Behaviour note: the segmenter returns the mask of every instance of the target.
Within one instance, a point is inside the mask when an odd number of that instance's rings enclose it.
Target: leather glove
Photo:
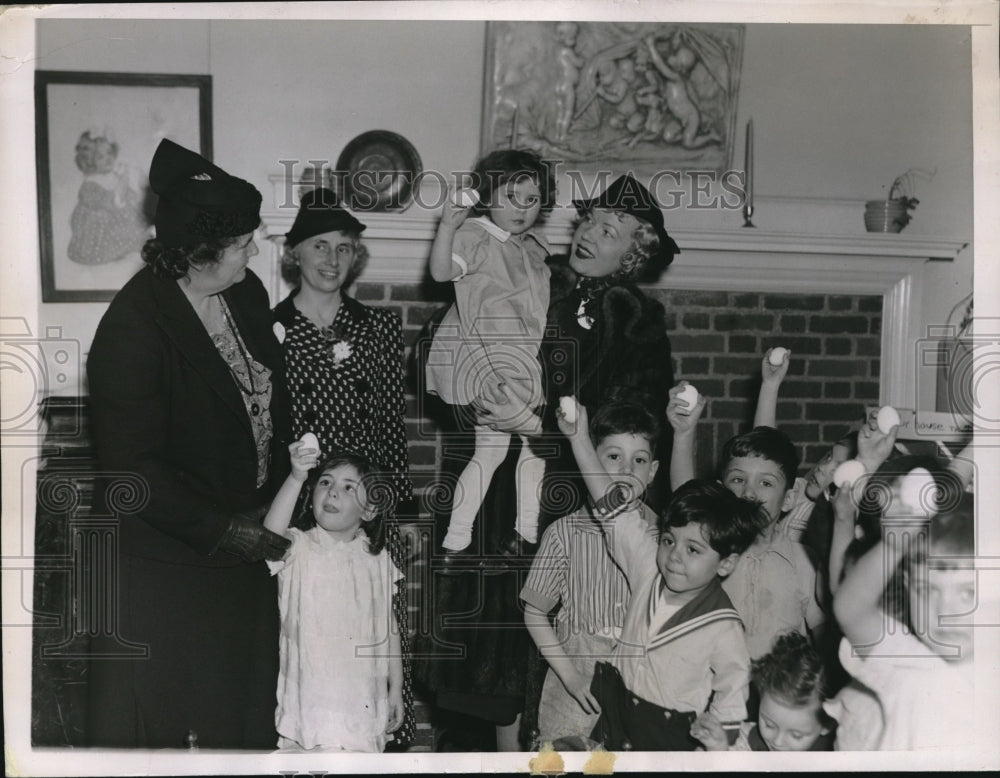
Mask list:
[[[213,552],[224,551],[234,555],[249,563],[265,560],[277,561],[281,559],[290,545],[290,540],[267,529],[257,520],[237,513],[231,520]]]

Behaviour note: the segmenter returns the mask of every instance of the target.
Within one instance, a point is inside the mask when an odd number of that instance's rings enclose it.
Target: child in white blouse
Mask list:
[[[291,539],[291,545],[283,561],[268,564],[278,576],[281,628],[276,720],[280,750],[381,752],[393,731],[403,723],[403,673],[399,634],[391,606],[393,589],[402,576],[385,551],[384,510],[393,503],[390,486],[364,457],[349,453],[336,454],[315,469],[310,498],[300,520],[308,529],[289,528],[300,489],[318,460],[319,448],[309,434],[290,446],[292,469],[265,517],[264,526]]]

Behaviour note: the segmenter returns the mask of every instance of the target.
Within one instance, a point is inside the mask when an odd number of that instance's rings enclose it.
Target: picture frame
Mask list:
[[[38,70],[35,75],[36,157],[40,263],[43,302],[107,302],[143,264],[139,253],[145,240],[151,237],[155,198],[148,188],[148,167],[158,143],[167,137],[212,159],[212,76],[201,75]]]
[[[610,165],[617,170],[629,169],[642,179],[661,171],[707,170],[721,173],[731,166],[736,137],[735,123],[745,28],[744,24],[719,24],[544,21],[488,22],[481,146],[482,154],[503,147],[529,148],[549,159],[562,160],[571,169],[594,173]]]

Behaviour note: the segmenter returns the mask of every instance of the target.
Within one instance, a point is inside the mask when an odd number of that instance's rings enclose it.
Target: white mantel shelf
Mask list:
[[[900,234],[812,234],[769,231],[739,226],[714,230],[670,230],[682,251],[658,280],[645,285],[658,288],[715,291],[879,295],[883,297],[880,402],[902,408],[915,407],[916,352],[922,333],[923,268],[928,261],[953,261],[969,242],[959,238],[937,238]],[[420,283],[428,279],[427,261],[438,218],[436,211],[412,211],[408,213],[366,213],[357,215],[368,226],[363,235],[371,257],[361,280],[376,283]],[[295,208],[263,212],[263,228],[272,245],[270,256],[263,256],[254,264],[267,276],[270,271],[272,301],[288,293],[276,270],[284,236],[294,222]],[[554,213],[542,230],[555,254],[568,250],[572,227],[568,208]]]
[[[682,250],[731,251],[765,253],[799,253],[857,256],[909,257],[927,259],[953,260],[966,245],[968,241],[956,239],[937,239],[921,237],[904,237],[900,234],[822,235],[764,231],[753,228],[739,228],[726,231],[677,231],[674,236]]]

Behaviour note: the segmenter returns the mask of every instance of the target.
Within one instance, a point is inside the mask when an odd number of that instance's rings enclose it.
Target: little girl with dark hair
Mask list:
[[[709,713],[702,714],[692,725],[691,734],[702,743],[706,750],[763,751],[817,751],[832,750],[836,723],[826,713],[823,706],[825,696],[826,674],[820,657],[812,647],[807,637],[795,632],[788,632],[779,637],[770,652],[752,663],[751,681],[759,693],[761,700],[756,722],[743,722],[734,744],[730,746],[721,724]]]
[[[276,721],[280,750],[381,752],[404,717],[402,658],[399,633],[392,609],[392,592],[402,575],[385,551],[384,514],[396,504],[392,487],[365,458],[351,453],[336,454],[315,468],[319,452],[307,435],[290,446],[292,471],[279,491],[265,519],[265,527],[290,539],[291,545],[283,560],[268,565],[278,577],[281,629]],[[314,467],[309,483],[311,496],[293,528],[289,528],[299,491]]]
[[[478,162],[474,171],[475,193],[465,202],[446,201],[431,253],[430,273],[437,282],[453,281],[456,300],[436,330],[427,359],[426,378],[427,390],[453,406],[468,407],[485,395],[495,396],[502,385],[511,388],[532,409],[541,403],[543,395],[538,349],[545,329],[549,295],[548,244],[533,229],[538,219],[554,205],[555,191],[553,166],[531,151],[506,149],[492,152]],[[494,474],[506,456],[512,435],[483,425],[475,425],[475,453],[456,484],[450,522],[442,545],[448,555],[458,553],[471,545],[474,522]],[[518,465],[516,534],[530,545],[538,541],[539,500],[537,494],[545,463],[524,443]],[[508,538],[516,545],[508,551],[516,552],[517,537]]]

